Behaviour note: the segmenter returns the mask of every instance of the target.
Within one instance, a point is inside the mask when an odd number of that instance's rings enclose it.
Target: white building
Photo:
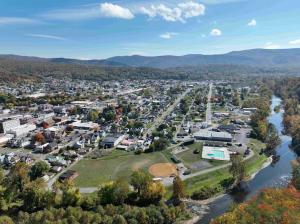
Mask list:
[[[78,121],[74,122],[70,125],[72,126],[76,129],[79,129],[90,130],[99,128],[99,125],[97,123],[89,122],[85,122]]]
[[[15,135],[13,136],[15,137],[19,137],[27,134],[31,131],[34,131],[36,129],[36,125],[32,124],[24,124],[26,125],[21,125],[17,127],[13,128],[11,128],[11,129],[7,131],[7,133]]]
[[[16,128],[20,126],[20,120],[18,119],[7,119],[0,122],[0,133],[6,133],[10,130]]]

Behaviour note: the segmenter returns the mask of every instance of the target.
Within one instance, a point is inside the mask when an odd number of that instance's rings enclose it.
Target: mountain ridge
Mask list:
[[[199,54],[190,54],[179,56],[171,55],[149,56],[136,55],[126,56],[117,56],[104,59],[100,59],[84,60],[68,58],[46,58],[30,56],[23,56],[10,54],[8,55],[0,55],[0,59],[9,59],[21,61],[28,61],[47,62],[63,64],[68,64],[91,65],[97,66],[120,67],[141,67],[158,68],[162,69],[178,67],[211,65],[215,64],[222,65],[236,65],[259,66],[263,67],[286,66],[300,67],[300,48],[293,48],[289,49],[254,49],[238,51],[233,51],[223,54],[215,54],[211,55]]]

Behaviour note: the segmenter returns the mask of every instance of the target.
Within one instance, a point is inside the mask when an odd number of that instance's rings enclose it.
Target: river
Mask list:
[[[204,224],[209,223],[211,219],[221,215],[227,211],[230,206],[233,202],[238,203],[244,202],[244,201],[249,199],[253,196],[257,194],[261,189],[273,187],[283,187],[287,185],[290,178],[292,169],[290,161],[296,158],[295,153],[289,149],[289,145],[291,142],[291,137],[281,134],[283,129],[282,121],[283,119],[283,112],[275,113],[273,108],[281,103],[281,99],[274,96],[272,99],[271,110],[272,112],[268,118],[270,123],[274,124],[280,136],[281,140],[281,144],[277,146],[276,151],[277,155],[280,155],[280,158],[278,162],[269,166],[262,170],[251,180],[247,184],[246,190],[242,192],[227,194],[209,204],[209,211],[198,223]]]

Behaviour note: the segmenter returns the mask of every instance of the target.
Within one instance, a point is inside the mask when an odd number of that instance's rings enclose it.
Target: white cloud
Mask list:
[[[161,17],[165,20],[167,21],[174,22],[180,21],[181,22],[185,22],[185,18],[186,19],[194,17],[197,17],[201,15],[204,15],[205,11],[205,6],[202,4],[196,2],[190,1],[189,2],[181,3],[177,4],[176,6],[170,7],[163,4],[153,5],[153,4],[149,7],[144,6],[140,8],[139,12],[146,15],[151,18],[157,17]]]
[[[266,49],[277,49],[281,48],[281,46],[277,44],[275,44],[271,42],[267,42],[263,48]]]
[[[40,34],[27,34],[27,36],[35,37],[40,38],[50,39],[57,40],[66,40],[66,38],[52,35]]]
[[[221,36],[222,35],[222,31],[218,29],[213,29],[210,33],[211,36]]]
[[[178,4],[179,7],[182,11],[184,19],[185,18],[198,17],[196,16],[204,15],[205,11],[205,6],[202,4],[200,4],[195,2],[189,1],[191,2],[187,2]]]
[[[73,8],[57,10],[51,11],[44,14],[41,16],[47,19],[60,20],[69,21],[86,20],[104,17],[118,18],[123,19],[130,19],[134,18],[134,16],[132,12],[127,8],[122,7],[118,5],[105,2],[105,3],[81,6]]]
[[[20,17],[0,17],[0,25],[27,25],[36,24],[39,22],[37,21],[32,19]]]
[[[178,35],[178,33],[172,32],[167,32],[162,34],[161,33],[160,38],[165,39],[170,39],[177,35]]]
[[[130,10],[126,8],[121,7],[121,6],[109,3],[102,3],[100,6],[100,11],[102,15],[106,17],[110,17],[126,19],[133,19],[134,17],[134,16]]]
[[[257,21],[254,19],[253,18],[250,22],[249,21],[247,25],[250,26],[256,26],[257,25]]]
[[[293,40],[288,43],[291,45],[300,45],[300,39],[295,39],[297,40]]]

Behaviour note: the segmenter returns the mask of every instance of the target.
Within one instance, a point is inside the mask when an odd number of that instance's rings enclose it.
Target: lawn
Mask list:
[[[259,153],[261,149],[266,147],[265,144],[260,141],[255,139],[251,139],[248,145],[253,151],[255,155],[253,157],[246,161],[246,170],[248,175],[250,175],[254,173],[263,166],[263,165],[267,160],[267,156],[263,154],[264,155],[259,155]]]
[[[181,159],[185,165],[189,166],[193,163],[198,162],[200,160],[201,160],[202,149],[203,147],[203,143],[199,142],[197,142],[187,146],[190,149],[183,152],[177,154],[177,157]],[[196,149],[200,149],[200,153],[199,154],[195,154],[193,151]]]
[[[222,181],[227,179],[231,177],[230,173],[229,173],[228,169],[224,168],[226,169],[222,169],[205,174],[198,176],[193,177],[184,181],[185,191],[187,195],[192,195],[192,193],[200,189],[205,186],[209,186],[211,187],[218,186]],[[167,198],[171,196],[172,194],[172,186],[171,186],[167,188]]]
[[[78,162],[73,168],[75,170],[80,174],[75,180],[75,184],[79,187],[97,187],[102,183],[110,181],[120,177],[128,178],[131,174],[133,170],[141,169],[146,171],[152,165],[156,163],[169,162],[168,158],[166,158],[166,155],[161,152],[149,153],[145,153],[138,155],[129,152],[125,152],[120,150],[114,150],[111,154],[99,159],[84,159]]]

